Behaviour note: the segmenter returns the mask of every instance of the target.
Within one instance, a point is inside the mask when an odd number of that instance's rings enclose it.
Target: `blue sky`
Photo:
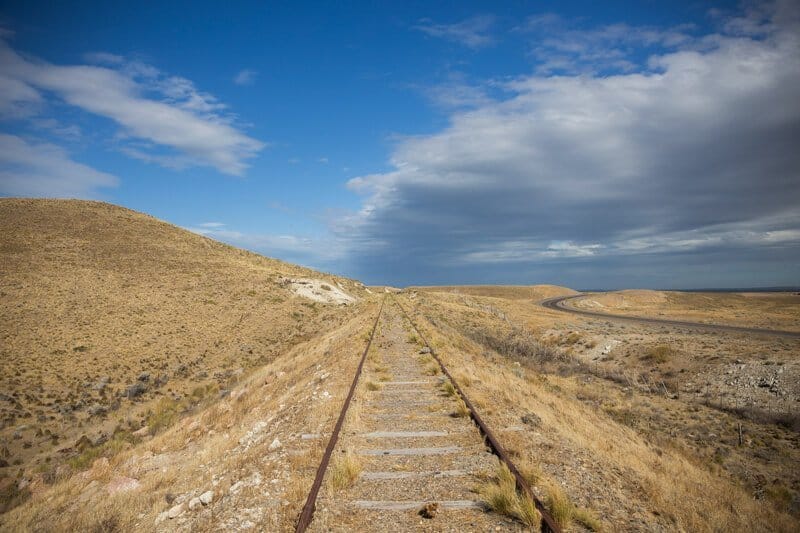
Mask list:
[[[797,2],[519,2],[497,3],[362,2],[340,7],[327,3],[191,3],[9,2],[0,7],[0,195],[95,198],[120,204],[241,247],[375,283],[555,283],[579,287],[698,287],[800,285],[800,37]]]

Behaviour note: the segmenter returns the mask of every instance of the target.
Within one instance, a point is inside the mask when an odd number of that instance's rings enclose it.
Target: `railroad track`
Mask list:
[[[487,511],[474,488],[496,471],[503,461],[515,477],[518,491],[533,501],[542,515],[541,531],[559,532],[558,527],[523,478],[498,441],[410,317],[398,302],[393,300],[382,304],[350,390],[318,470],[316,478],[297,523],[296,531],[413,531],[434,529],[444,531],[522,531],[527,527],[512,518]],[[361,471],[352,483],[336,486],[330,479],[340,477],[343,464],[357,465]],[[451,381],[456,392],[445,393],[443,382]]]
[[[716,332],[737,333],[766,336],[774,336],[788,338],[800,338],[800,332],[787,331],[716,324],[710,324],[694,322],[633,316],[628,316],[578,309],[567,304],[569,300],[585,297],[585,293],[576,295],[556,297],[541,301],[540,305],[546,308],[558,311],[615,321],[679,327],[692,330],[698,330]]]

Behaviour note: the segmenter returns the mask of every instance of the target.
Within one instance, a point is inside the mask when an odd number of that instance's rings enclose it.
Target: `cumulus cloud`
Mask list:
[[[429,19],[423,19],[413,28],[427,35],[460,44],[469,48],[476,49],[491,45],[494,41],[491,31],[495,23],[495,17],[488,15],[478,15],[456,23],[448,24],[435,23]]]
[[[98,190],[105,187],[112,187],[118,185],[118,179],[113,175],[99,171],[72,160],[64,149],[49,143],[33,143],[17,136],[0,133],[0,195],[32,197],[45,196],[63,198],[94,197]]]
[[[797,265],[797,237],[800,225],[800,153],[797,148],[800,129],[800,31],[795,10],[779,4],[766,19],[760,14],[727,19],[720,32],[699,37],[682,47],[680,38],[650,29],[635,39],[661,42],[662,50],[633,72],[610,75],[546,75],[538,73],[507,82],[509,97],[451,113],[449,127],[436,134],[404,138],[393,150],[390,172],[356,177],[347,185],[364,196],[362,210],[338,221],[333,230],[347,237],[366,277],[381,278],[394,272],[434,272],[451,274],[480,265],[514,265],[519,277],[521,263],[539,266],[569,259],[594,265],[612,258],[693,253],[718,261],[723,250],[766,250],[784,266],[789,256]],[[744,28],[748,31],[726,32],[724,27]],[[625,32],[614,30],[615,39]]]
[[[4,41],[0,40],[0,115],[15,118],[40,114],[47,97],[53,95],[65,103],[92,114],[109,119],[120,127],[120,138],[138,141],[138,146],[126,146],[126,153],[144,160],[175,168],[198,165],[212,166],[224,174],[242,175],[248,166],[248,161],[257,155],[266,145],[242,132],[234,123],[234,117],[226,112],[226,106],[211,95],[198,90],[191,81],[181,77],[166,75],[150,65],[109,54],[93,53],[86,58],[93,64],[63,66],[21,56]],[[171,154],[159,153],[166,148]]]

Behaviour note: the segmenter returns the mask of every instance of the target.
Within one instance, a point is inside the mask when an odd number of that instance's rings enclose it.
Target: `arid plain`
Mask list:
[[[2,493],[0,529],[18,531],[293,530],[382,302],[384,308],[339,451],[349,458],[370,401],[382,398],[387,383],[403,382],[391,373],[418,371],[431,380],[436,404],[427,414],[458,415],[458,401],[429,360],[401,309],[408,312],[564,531],[796,531],[800,525],[800,338],[619,321],[544,308],[541,301],[577,292],[557,286],[373,287],[242,251],[123,208],[97,202],[0,199],[0,415],[0,486]],[[624,291],[587,294],[569,302],[576,308],[614,314],[800,332],[800,296],[790,293],[690,293]],[[503,479],[484,465],[469,476],[436,481],[441,490],[467,494],[484,508],[445,510],[428,519],[403,510],[406,528],[432,531],[534,528],[520,508],[498,509],[486,487]],[[325,483],[320,529],[345,530],[344,524],[371,524],[368,517],[334,515],[348,496],[364,489],[371,460],[355,456],[350,463],[335,460]],[[410,365],[391,359],[402,351],[414,359]],[[398,459],[396,473],[415,468]]]

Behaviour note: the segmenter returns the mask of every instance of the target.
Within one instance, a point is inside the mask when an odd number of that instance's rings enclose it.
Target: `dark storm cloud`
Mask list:
[[[391,172],[355,178],[348,185],[365,196],[362,211],[337,225],[335,232],[350,245],[351,258],[366,280],[405,282],[445,281],[471,275],[470,281],[558,281],[586,286],[580,272],[590,272],[613,283],[616,271],[629,271],[627,279],[638,279],[642,285],[663,285],[669,265],[684,265],[686,278],[712,264],[736,273],[729,280],[758,280],[757,256],[775,280],[797,279],[800,238],[800,31],[796,9],[787,2],[723,21],[726,31],[675,43],[674,50],[650,57],[647,70],[610,76],[529,76],[506,84],[512,96],[452,114],[449,127],[437,134],[405,139],[394,148]]]

